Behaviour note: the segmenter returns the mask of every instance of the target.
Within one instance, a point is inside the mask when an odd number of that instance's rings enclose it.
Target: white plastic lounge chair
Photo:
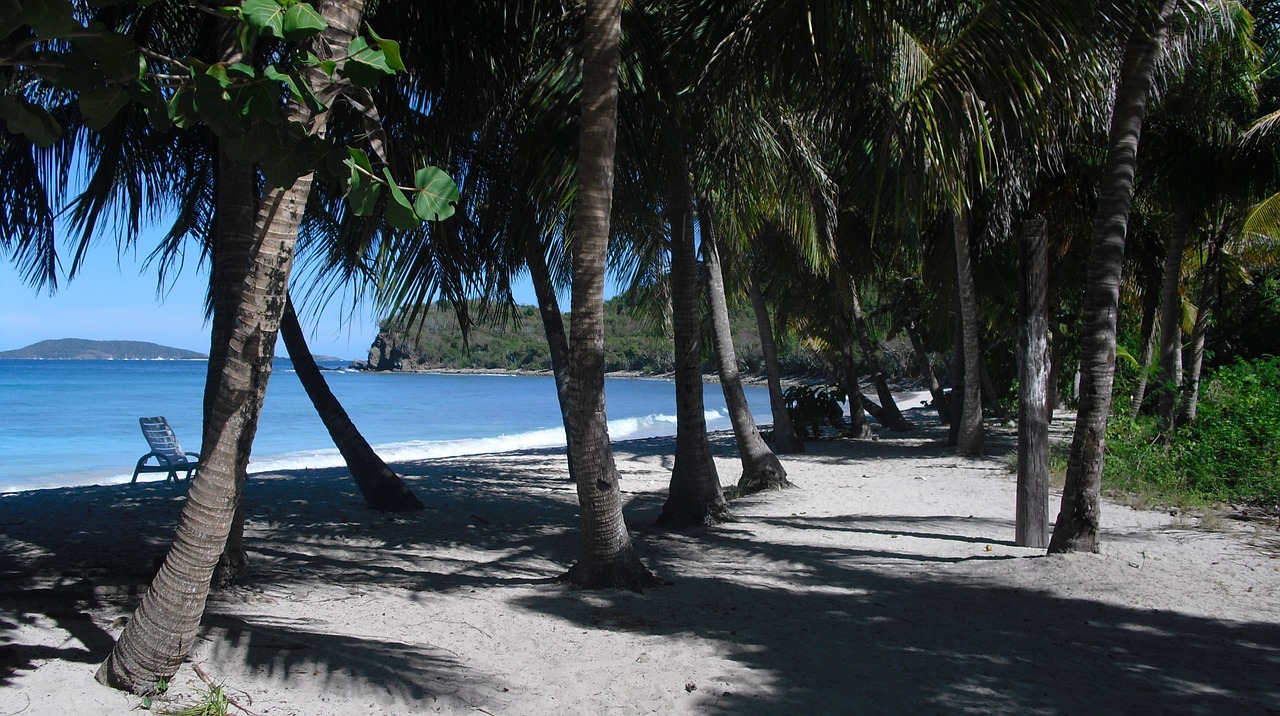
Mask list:
[[[199,454],[184,452],[165,417],[145,417],[139,419],[142,431],[152,451],[138,460],[131,483],[136,483],[139,474],[143,472],[168,472],[166,480],[178,481],[177,473],[185,471],[188,480],[199,467]],[[146,464],[151,458],[155,458],[157,464],[153,465]]]

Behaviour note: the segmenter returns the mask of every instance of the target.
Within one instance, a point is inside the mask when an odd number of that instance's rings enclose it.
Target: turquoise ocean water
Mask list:
[[[206,366],[205,361],[48,361],[0,360],[0,492],[128,481],[137,459],[148,451],[137,422],[139,416],[167,416],[185,450],[198,451],[201,438],[201,405]],[[535,376],[366,373],[332,369],[325,378],[358,427],[385,460],[396,461],[564,445],[564,436],[552,377]],[[280,360],[272,376],[251,459],[250,471],[338,466],[343,463],[288,363]],[[664,380],[611,378],[605,383],[611,438],[619,440],[675,434],[674,385]],[[705,394],[709,429],[730,428],[719,386],[709,383]],[[767,392],[763,387],[747,386],[748,401],[761,422],[769,422]],[[163,479],[161,474],[141,475],[140,480]]]

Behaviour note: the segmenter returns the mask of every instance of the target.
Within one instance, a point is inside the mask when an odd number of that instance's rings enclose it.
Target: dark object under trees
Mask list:
[[[1162,0],[1157,13],[1138,24],[1127,44],[1114,101],[1114,110],[1094,221],[1083,308],[1079,405],[1061,505],[1049,547],[1049,553],[1099,550],[1101,484],[1106,440],[1106,425],[1110,413],[1116,353],[1116,326],[1122,269],[1139,143],[1169,22],[1177,5],[1176,0]]]
[[[1048,346],[1048,264],[1045,220],[1036,218],[1024,220],[1020,244],[1022,277],[1019,295],[1019,342],[1018,439],[1015,523],[1015,540],[1019,546],[1046,547],[1048,542],[1049,465]]]
[[[377,454],[356,427],[341,404],[328,386],[307,345],[303,331],[290,298],[286,298],[285,308],[280,328],[281,334],[294,370],[335,445],[339,450],[359,490],[371,509],[388,512],[406,512],[420,510],[425,507],[399,476]]]

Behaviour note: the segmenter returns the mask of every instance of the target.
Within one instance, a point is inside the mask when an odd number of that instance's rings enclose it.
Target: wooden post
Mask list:
[[[1015,538],[1018,546],[1045,547],[1048,543],[1049,446],[1048,441],[1048,343],[1047,302],[1048,268],[1046,241],[1046,222],[1039,217],[1023,220],[1020,240],[1021,278],[1019,296],[1019,358],[1018,442]]]

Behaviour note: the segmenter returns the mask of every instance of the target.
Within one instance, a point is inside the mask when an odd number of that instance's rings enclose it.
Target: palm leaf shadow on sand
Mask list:
[[[521,600],[525,606],[586,628],[605,628],[621,619],[642,633],[677,639],[692,635],[719,641],[721,650],[742,667],[711,684],[697,684],[700,713],[748,714],[805,713],[1276,713],[1280,687],[1272,676],[1280,662],[1280,627],[1267,623],[1240,623],[1055,596],[1046,592],[989,585],[939,574],[893,575],[890,570],[858,566],[858,562],[910,564],[909,555],[765,544],[725,531],[702,536],[703,545],[773,564],[800,564],[804,580],[770,584],[767,572],[744,579],[740,569],[712,578],[670,574],[676,585],[636,599],[628,595],[604,595],[602,602],[586,603],[549,592]],[[651,547],[656,559],[676,571],[693,547],[686,542],[657,540]]]
[[[414,608],[474,591],[478,600],[514,599],[515,611],[552,617],[576,628],[676,640],[695,639],[725,658],[726,672],[690,685],[687,703],[698,713],[997,712],[1032,713],[1265,711],[1276,704],[1280,689],[1271,677],[1280,661],[1280,627],[1270,623],[1240,623],[1060,596],[1045,590],[1011,587],[981,576],[984,564],[1054,565],[1050,558],[983,555],[979,543],[1005,546],[1011,522],[987,517],[850,514],[815,516],[768,509],[774,496],[765,493],[735,502],[743,521],[694,533],[646,531],[637,543],[647,561],[675,584],[643,593],[578,593],[549,586],[574,557],[577,505],[557,450],[397,464],[428,507],[422,514],[388,516],[368,511],[340,470],[293,471],[248,483],[249,541],[254,571],[250,581],[211,602],[201,638],[217,658],[243,663],[287,689],[296,682],[320,679],[336,694],[455,705],[511,706],[505,680],[452,653],[445,638],[429,645],[407,625],[392,635],[364,636],[343,621],[341,607],[314,620],[268,613],[266,601],[303,593],[318,583],[341,586],[353,600],[395,587]],[[169,485],[62,492],[39,512],[0,498],[0,638],[15,648],[20,670],[46,658],[96,663],[111,645],[101,615],[128,612],[172,534],[182,493]],[[864,463],[872,481],[881,476],[878,460],[912,456],[931,480],[953,461],[928,430],[863,444],[815,445],[804,459],[814,465]],[[58,652],[9,640],[24,620],[50,618],[54,607],[8,595],[41,588],[60,589],[67,630],[87,647]],[[670,441],[631,442],[620,452],[627,488],[640,480],[661,483]],[[662,486],[627,493],[629,520],[642,527],[661,509]],[[868,540],[854,548],[821,544],[842,533]],[[712,443],[718,457],[733,458],[732,440],[720,435]],[[799,488],[814,495],[828,489],[819,471]],[[51,520],[65,529],[43,529]]]

